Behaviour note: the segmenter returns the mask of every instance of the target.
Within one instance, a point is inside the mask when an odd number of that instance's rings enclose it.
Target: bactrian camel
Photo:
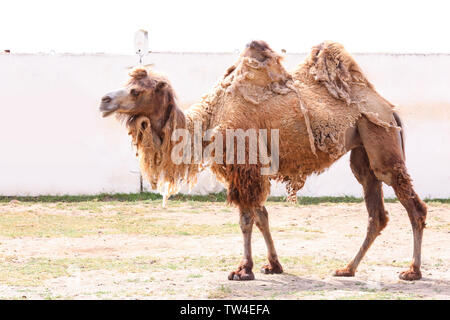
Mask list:
[[[244,256],[237,269],[230,273],[229,280],[254,280],[251,246],[252,227],[255,223],[264,236],[268,251],[268,263],[262,269],[263,273],[283,273],[269,229],[268,214],[264,204],[269,194],[270,180],[285,181],[289,197],[293,200],[309,175],[321,173],[347,152],[351,151],[350,164],[353,173],[363,188],[365,201],[369,217],[366,237],[359,251],[346,267],[335,271],[335,276],[353,276],[361,260],[375,239],[387,224],[388,216],[383,203],[382,181],[391,187],[409,215],[415,244],[411,267],[399,275],[402,280],[416,280],[421,278],[421,245],[427,210],[424,203],[415,192],[406,168],[402,124],[391,103],[378,94],[354,60],[339,43],[326,42],[314,47],[307,59],[289,74],[281,63],[282,58],[263,41],[252,41],[244,50],[235,64],[229,68],[210,93],[184,112],[177,106],[174,90],[167,79],[146,67],[136,67],[129,73],[130,77],[124,88],[107,94],[102,99],[100,109],[104,117],[114,113],[126,123],[139,157],[141,169],[153,187],[170,194],[177,192],[180,183],[194,183],[197,173],[207,166],[227,188],[227,200],[238,207],[244,243]],[[172,150],[181,141],[171,137],[175,129],[186,129],[194,135],[194,123],[200,123],[202,131],[211,130],[215,134],[226,134],[227,129],[266,129],[269,133],[278,128],[279,140],[279,170],[266,175],[260,170],[267,164],[246,162],[241,164],[204,159],[176,164],[171,158]],[[209,144],[203,140],[204,148]],[[267,140],[267,147],[273,142]]]

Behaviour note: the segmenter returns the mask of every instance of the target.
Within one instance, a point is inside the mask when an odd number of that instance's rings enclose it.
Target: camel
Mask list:
[[[408,214],[412,226],[414,242],[413,259],[410,268],[399,275],[402,280],[417,280],[421,278],[421,246],[427,211],[426,206],[414,190],[406,167],[402,123],[392,104],[380,95],[366,77],[353,58],[339,43],[327,41],[313,47],[309,56],[290,73],[282,65],[282,58],[263,41],[254,41],[247,45],[236,63],[229,68],[210,93],[184,112],[177,105],[174,91],[169,81],[163,76],[146,67],[135,67],[129,74],[130,78],[123,89],[106,94],[101,101],[100,110],[105,117],[114,114],[125,122],[137,151],[141,168],[152,186],[166,195],[176,193],[180,184],[187,182],[193,184],[198,173],[207,166],[227,188],[227,201],[237,206],[244,245],[244,256],[238,267],[229,274],[228,280],[254,280],[251,241],[253,224],[262,232],[267,248],[268,263],[260,270],[266,274],[283,273],[269,228],[268,213],[264,204],[270,192],[270,180],[285,181],[289,199],[293,200],[310,174],[319,174],[328,168],[343,155],[350,151],[350,167],[358,182],[362,185],[369,218],[366,236],[359,251],[346,267],[335,271],[334,276],[353,276],[364,255],[388,222],[388,214],[384,207],[382,182],[392,187]],[[250,163],[251,150],[245,145],[245,162],[221,161],[230,145],[218,144],[210,156],[196,161],[173,161],[173,155],[180,155],[180,145],[191,147],[190,140],[182,141],[179,136],[173,137],[179,128],[194,135],[196,130],[212,133],[211,143],[231,129],[262,129],[278,133],[278,141],[265,139],[259,147],[278,147],[274,152],[278,155],[278,165],[275,171],[261,171],[269,165],[260,161]],[[210,145],[202,140],[202,147]]]

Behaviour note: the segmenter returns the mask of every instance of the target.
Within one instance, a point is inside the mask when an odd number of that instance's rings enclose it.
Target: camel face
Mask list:
[[[100,106],[100,110],[103,114],[101,116],[106,117],[114,113],[132,115],[134,114],[145,113],[151,110],[152,104],[152,92],[147,91],[135,85],[127,85],[126,87],[109,93],[102,97]]]
[[[100,110],[104,118],[114,113],[124,116],[129,119],[135,116],[145,116],[149,118],[153,125],[154,129],[160,129],[166,113],[166,109],[173,103],[174,99],[171,87],[167,79],[143,67],[139,67],[132,70],[129,74],[130,77],[124,87],[118,90],[108,93],[101,99]]]
[[[100,109],[103,117],[107,117],[115,112],[119,112],[132,109],[133,107],[132,99],[129,98],[129,92],[125,89],[118,89],[120,90],[113,91],[107,94],[101,99]]]

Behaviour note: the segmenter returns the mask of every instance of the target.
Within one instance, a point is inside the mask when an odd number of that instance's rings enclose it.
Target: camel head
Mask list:
[[[146,177],[153,189],[157,189],[164,195],[163,207],[169,195],[177,192],[181,181],[192,181],[198,171],[198,164],[177,164],[172,161],[172,149],[177,142],[171,140],[172,133],[179,128],[186,129],[186,118],[182,110],[177,107],[174,92],[168,80],[162,76],[145,67],[135,67],[129,74],[129,78],[124,87],[118,90],[108,93],[101,99],[100,110],[104,117],[115,114],[118,119],[125,122],[138,156],[142,174]]]
[[[104,118],[114,113],[121,119],[131,120],[141,116],[145,116],[149,118],[154,129],[160,130],[168,119],[173,108],[175,108],[175,96],[172,88],[168,80],[164,77],[144,67],[135,67],[129,74],[129,78],[124,87],[118,90],[107,93],[101,100],[100,109]]]

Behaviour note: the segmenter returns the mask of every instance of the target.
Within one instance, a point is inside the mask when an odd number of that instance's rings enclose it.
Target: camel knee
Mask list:
[[[373,178],[370,183],[364,184],[364,194],[366,205],[369,215],[369,225],[372,224],[375,231],[377,235],[385,228],[387,224],[389,219],[388,214],[384,207],[382,185],[381,181],[377,180]]]
[[[423,230],[426,226],[427,208],[426,204],[416,195],[413,199],[414,205],[414,209],[415,209],[412,215],[411,220],[412,226],[418,228],[419,230]]]
[[[379,215],[378,221],[379,219],[379,232],[380,232],[386,227],[389,220],[388,213],[387,211],[384,211],[384,214],[380,216]]]
[[[427,214],[427,207],[425,203],[421,200],[414,190],[411,179],[403,162],[393,166],[392,173],[392,186],[399,200],[405,207],[408,212],[412,226],[415,228],[423,229],[425,227],[425,223]]]
[[[419,213],[421,217],[422,223],[423,221],[423,225],[425,228],[425,223],[427,215],[427,207],[425,203],[419,198],[418,197],[415,199],[417,203],[416,204],[416,208],[417,208]]]
[[[257,219],[255,219],[255,223],[257,227],[259,230],[264,231],[268,228],[268,224],[261,221]]]
[[[255,224],[256,224],[258,228],[263,229],[267,227],[268,225],[268,213],[264,206],[255,210],[255,217],[254,215],[255,220]]]
[[[245,222],[241,222],[240,225],[240,226],[242,233],[251,233],[252,231],[253,221],[254,220],[248,217],[245,217],[240,221],[245,220]]]
[[[374,233],[374,236],[378,236],[381,232],[387,225],[388,221],[389,220],[387,211],[383,211],[383,214],[382,214],[372,217],[369,218],[369,227],[368,225],[369,233]]]
[[[240,208],[240,227],[242,232],[245,233],[249,233],[252,231],[252,227],[254,222],[254,215],[252,211],[248,209],[244,209]]]
[[[393,158],[393,159],[378,161],[371,162],[370,166],[376,178],[381,181],[394,188],[401,189],[406,194],[411,188],[411,179],[407,171],[406,167],[402,159]]]
[[[414,192],[412,186],[412,182],[410,177],[404,164],[402,162],[401,164],[397,164],[393,166],[391,173],[391,183],[399,199],[406,199],[414,197]]]

